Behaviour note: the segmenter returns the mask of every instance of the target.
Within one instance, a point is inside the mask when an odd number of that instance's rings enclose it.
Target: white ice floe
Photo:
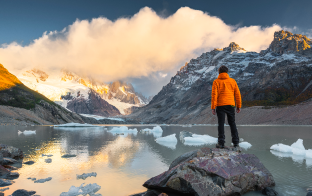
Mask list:
[[[98,125],[94,125],[85,123],[86,124],[76,123],[65,123],[67,124],[54,125],[54,127],[98,127]]]
[[[52,180],[52,177],[47,177],[49,178],[41,179],[34,181],[34,183],[44,183],[48,181]]]
[[[101,189],[101,188],[102,187],[95,183],[91,184],[86,184],[88,185],[84,186],[84,183],[79,186],[80,187],[71,186],[68,192],[63,192],[59,195],[62,196],[72,196],[85,195],[89,194],[91,196],[102,196],[101,194],[97,194],[95,193]]]
[[[176,134],[171,134],[173,135],[169,135],[164,137],[157,138],[155,141],[159,144],[165,146],[169,148],[174,149],[176,148],[177,141]]]
[[[36,134],[36,130],[26,130],[22,131],[18,130],[18,135],[22,134],[27,135],[29,135]]]
[[[161,127],[159,126],[157,126],[152,129],[146,128],[141,130],[142,133],[153,134],[154,136],[154,137],[158,138],[162,136],[163,131]]]
[[[246,150],[252,147],[252,145],[248,142],[242,142],[238,144],[240,145],[239,146],[242,148],[246,149]]]
[[[77,174],[77,179],[81,179],[85,180],[87,178],[92,176],[96,177],[97,175],[97,173],[95,172],[91,172],[93,173],[84,173],[80,175]]]
[[[192,134],[192,136],[190,137],[185,137],[184,140],[184,144],[186,145],[193,146],[197,146],[207,144],[216,144],[218,142],[218,138],[213,137],[208,135],[204,135]]]
[[[312,149],[310,149],[306,150],[303,144],[303,140],[302,139],[298,139],[297,141],[290,146],[289,145],[281,144],[282,143],[272,145],[270,149],[272,150],[271,153],[277,156],[284,157],[294,157],[294,156],[291,155],[295,155],[299,157],[308,158],[312,158]],[[282,152],[280,153],[276,153],[273,151]],[[281,153],[284,153],[284,155],[281,155]],[[297,158],[295,157],[296,159],[299,159]]]
[[[129,134],[136,135],[137,135],[137,131],[138,132],[136,128],[132,129],[130,129],[126,126],[122,126],[118,127],[114,127],[110,130],[108,131],[115,134],[121,135],[125,137]]]

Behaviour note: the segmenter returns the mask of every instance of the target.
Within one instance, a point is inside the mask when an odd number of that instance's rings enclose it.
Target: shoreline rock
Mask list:
[[[242,194],[252,191],[259,191],[269,187],[275,186],[275,182],[272,175],[264,166],[256,156],[252,154],[241,153],[240,148],[230,148],[226,147],[225,149],[209,148],[205,147],[182,155],[172,162],[168,170],[159,175],[152,178],[145,182],[143,186],[149,189],[155,189],[167,193],[171,192],[178,194],[193,194],[201,196],[212,195],[221,195],[223,196],[237,194],[243,195]]]

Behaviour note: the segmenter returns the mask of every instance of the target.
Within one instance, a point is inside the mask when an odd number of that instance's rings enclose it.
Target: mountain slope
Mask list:
[[[129,117],[141,121],[151,123],[210,123],[208,119],[212,118],[210,107],[212,82],[218,77],[218,68],[222,65],[226,65],[229,69],[229,75],[236,80],[241,91],[243,102],[243,107],[250,106],[276,106],[297,104],[312,98],[312,56],[311,41],[306,36],[293,34],[286,31],[280,31],[274,33],[274,38],[269,48],[259,53],[246,51],[237,44],[232,42],[228,47],[221,49],[215,49],[207,53],[203,53],[200,57],[193,59],[178,71],[176,75],[171,80],[152,100],[149,104],[141,108],[137,108]]]
[[[69,71],[61,70],[60,72],[48,74],[42,70],[32,69],[18,75],[18,77],[26,86],[43,94],[52,100],[66,108],[79,113],[93,114],[107,116],[115,116],[120,114],[124,114],[124,109],[134,106],[139,107],[148,103],[147,99],[143,96],[135,92],[132,85],[124,82],[118,81],[108,84],[97,81],[89,77],[82,77]],[[91,109],[95,106],[102,109],[97,110]],[[98,99],[91,99],[96,98]]]
[[[71,122],[85,123],[82,117],[74,113],[70,112],[51,101],[42,95],[32,90],[27,87],[19,80],[12,74],[0,64],[0,77],[1,79],[0,84],[1,88],[0,93],[1,117],[6,118],[18,120],[22,120],[29,122],[32,122],[32,124],[57,124]],[[22,113],[25,114],[21,117]],[[24,118],[20,119],[18,117]],[[14,107],[7,107],[12,106]],[[16,115],[13,114],[16,113]]]

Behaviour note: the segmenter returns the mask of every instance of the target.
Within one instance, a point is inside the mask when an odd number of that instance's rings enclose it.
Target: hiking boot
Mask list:
[[[220,148],[223,149],[224,148],[224,144],[218,143],[217,145],[216,143],[216,148]]]
[[[234,148],[240,147],[239,146],[239,144],[234,144]]]

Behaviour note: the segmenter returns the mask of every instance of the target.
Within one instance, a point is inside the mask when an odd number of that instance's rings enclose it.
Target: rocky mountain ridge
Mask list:
[[[131,84],[120,81],[116,81],[109,84],[97,81],[89,77],[83,77],[65,70],[61,70],[59,74],[50,75],[43,71],[38,69],[32,69],[18,75],[20,79],[26,86],[43,94],[60,105],[66,108],[79,113],[100,115],[105,116],[114,116],[126,113],[124,109],[134,106],[139,107],[148,103],[150,101],[141,94],[136,92]],[[101,108],[95,110],[94,108]]]
[[[196,119],[205,119],[201,123],[209,122],[210,114],[211,89],[213,81],[218,77],[218,68],[222,65],[226,65],[229,69],[229,75],[236,80],[241,92],[243,100],[243,106],[268,106],[293,105],[312,98],[312,52],[310,39],[303,35],[293,34],[287,31],[279,31],[275,33],[272,42],[268,49],[264,50],[259,53],[246,51],[237,44],[233,42],[227,47],[220,49],[215,49],[209,52],[204,53],[196,59],[193,59],[180,69],[175,76],[171,78],[170,82],[155,96],[149,104],[141,108],[135,109],[133,114],[128,117],[147,123],[192,123],[197,122]]]

